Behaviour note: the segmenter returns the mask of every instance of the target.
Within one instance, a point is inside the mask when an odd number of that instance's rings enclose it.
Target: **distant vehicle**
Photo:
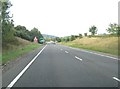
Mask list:
[[[54,41],[53,44],[56,44]]]
[[[40,38],[39,41],[40,44],[46,43],[45,42],[44,38]]]
[[[53,41],[48,41],[50,42],[45,42],[48,44],[57,44]]]

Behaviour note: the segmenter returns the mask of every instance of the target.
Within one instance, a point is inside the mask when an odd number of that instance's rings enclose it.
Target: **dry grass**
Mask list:
[[[16,37],[19,42],[23,45],[27,45],[32,43],[31,42],[20,38],[18,37]]]
[[[87,49],[94,50],[98,51],[112,54],[117,55],[118,55],[118,37],[95,37],[89,38],[85,37],[81,39],[77,39],[71,42],[63,43],[64,44],[70,46],[79,48],[83,48]]]
[[[7,47],[3,48],[2,51],[4,53],[9,52],[9,51],[18,49],[22,47],[25,47],[27,45],[32,44],[32,42],[22,39],[18,37],[16,37],[17,41],[16,39],[16,43],[12,44],[7,44]]]
[[[76,44],[86,45],[92,47],[105,48],[106,48],[110,49],[108,48],[113,49],[118,49],[118,38],[116,37],[111,37],[107,38],[88,38],[78,39],[72,42]]]
[[[19,57],[35,49],[40,47],[42,45],[34,43],[33,43],[26,40],[20,38],[16,38],[17,40],[18,41],[14,44],[7,44],[7,48],[5,48],[1,51],[3,51],[2,58],[2,64],[4,64],[9,61],[12,60],[14,60]]]

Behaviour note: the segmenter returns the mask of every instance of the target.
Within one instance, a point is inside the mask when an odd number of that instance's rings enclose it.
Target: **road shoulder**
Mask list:
[[[8,62],[4,65],[2,65],[2,72],[3,74],[10,69],[17,65],[22,61],[24,60],[27,61],[26,59],[30,60],[29,59],[28,57],[34,57],[39,51],[43,46],[38,47],[40,48],[35,49],[30,52],[26,53],[27,54],[22,55],[16,59],[14,60],[12,60]]]

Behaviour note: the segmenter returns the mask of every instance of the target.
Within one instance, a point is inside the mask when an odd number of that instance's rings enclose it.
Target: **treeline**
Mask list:
[[[59,39],[58,43],[59,42],[65,42],[72,41],[78,38],[80,39],[84,37],[109,37],[114,36],[119,37],[120,35],[120,26],[118,24],[114,23],[113,24],[109,24],[109,27],[105,30],[109,33],[108,34],[104,33],[105,34],[102,34],[98,35],[100,34],[96,35],[98,31],[98,28],[94,25],[89,28],[89,33],[90,31],[91,35],[89,35],[86,33],[84,33],[84,35],[81,34],[68,36],[64,37],[58,38],[55,40]]]
[[[36,28],[35,27],[30,31],[24,26],[19,25],[15,27],[13,22],[14,22],[12,18],[12,15],[11,17],[9,13],[11,12],[9,10],[12,5],[10,1],[8,0],[5,1],[3,0],[5,2],[0,1],[0,21],[2,24],[2,26],[0,26],[1,30],[0,28],[0,32],[2,32],[2,44],[3,48],[7,46],[9,44],[16,44],[18,43],[16,37],[16,36],[31,41],[33,41],[34,37],[36,36],[38,39],[43,38],[43,37],[39,30]],[[89,28],[89,33],[90,31],[91,35],[89,35],[86,33],[84,33],[84,35],[81,34],[68,36],[66,37],[57,37],[51,40],[59,42],[64,41],[66,42],[75,40],[75,39],[79,38],[79,39],[83,37],[84,36],[88,37],[99,36],[101,35],[96,35],[98,30],[98,28],[94,25]],[[102,34],[105,36],[112,35],[116,36],[120,36],[120,27],[119,25],[114,23],[115,24],[110,24],[108,28],[105,30],[110,34]]]
[[[38,38],[42,38],[40,37],[44,38],[43,37],[38,29],[34,27],[31,31],[27,30],[28,29],[24,26],[19,25],[15,27],[13,22],[14,22],[12,18],[12,16],[10,16],[10,12],[9,10],[12,5],[10,1],[9,0],[3,1],[5,0],[1,1],[0,2],[0,21],[2,24],[1,28],[2,30],[1,29],[2,35],[2,44],[3,48],[8,46],[8,44],[13,44],[15,45],[16,44],[17,46],[18,42],[16,38],[17,37],[15,36],[20,37],[27,40],[32,41],[33,41],[34,37],[36,36]]]
[[[21,38],[31,41],[33,41],[35,36],[39,39],[42,38],[43,38],[43,37],[39,30],[38,29],[34,27],[31,31],[27,30],[25,26],[17,25],[19,26],[16,26],[14,30],[15,30],[14,35]]]
[[[74,35],[62,37],[57,37],[49,40],[51,40],[59,42],[65,42],[72,41],[79,38],[80,39],[84,37],[107,37],[116,36],[116,37],[120,36],[120,26],[118,24],[114,23],[113,24],[109,24],[109,27],[105,30],[109,33],[107,34],[105,33],[103,34],[98,35],[100,34],[97,35],[98,29],[95,25],[91,26],[88,31],[92,34],[90,35],[88,35],[87,32],[83,34]]]

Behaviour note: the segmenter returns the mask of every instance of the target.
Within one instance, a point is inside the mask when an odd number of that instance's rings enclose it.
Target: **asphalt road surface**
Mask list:
[[[120,83],[120,79],[118,77],[118,59],[114,57],[107,56],[99,53],[83,50],[78,49],[56,44],[49,44],[47,45],[42,47],[38,50],[32,53],[27,56],[12,68],[3,74],[3,87],[118,87],[118,83]]]

